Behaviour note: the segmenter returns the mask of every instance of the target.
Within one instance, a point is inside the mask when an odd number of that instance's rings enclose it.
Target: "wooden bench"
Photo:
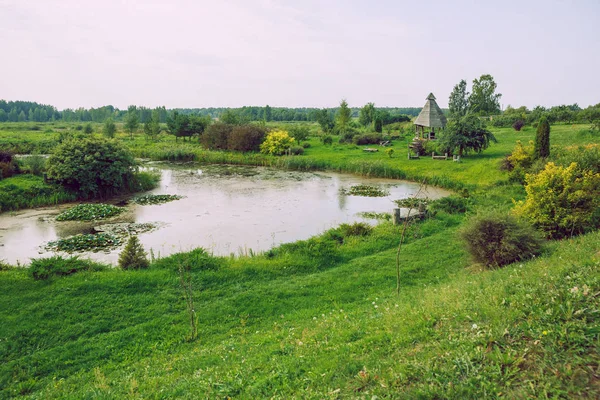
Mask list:
[[[383,147],[390,145],[390,141],[382,141],[384,142],[380,142],[380,146],[384,146]]]
[[[432,151],[432,159],[436,160],[434,159],[447,160],[448,158],[448,153],[444,153],[446,154],[443,156],[436,156],[434,151],[433,153]]]
[[[364,148],[363,151],[370,152],[376,152],[380,151],[378,149],[370,148]]]

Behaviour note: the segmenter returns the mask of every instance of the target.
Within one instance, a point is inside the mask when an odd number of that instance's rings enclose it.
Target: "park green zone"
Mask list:
[[[77,258],[35,259],[27,269],[0,263],[0,398],[327,398],[598,398],[600,314],[600,151],[597,131],[588,124],[546,124],[543,119],[503,127],[487,126],[472,118],[449,124],[452,135],[482,134],[469,142],[448,139],[414,144],[412,127],[396,121],[380,144],[368,143],[372,128],[352,133],[354,121],[343,111],[334,122],[326,111],[320,123],[266,123],[249,126],[174,117],[209,134],[192,141],[193,134],[177,140],[164,134],[156,121],[141,135],[123,126],[100,126],[114,137],[101,140],[90,133],[84,146],[105,149],[133,168],[133,155],[150,159],[207,163],[265,165],[298,170],[330,170],[376,177],[412,179],[420,183],[423,193],[430,184],[452,189],[452,195],[433,201],[405,200],[389,206],[418,209],[422,218],[404,220],[394,226],[390,214],[364,213],[364,217],[378,220],[375,226],[365,223],[342,224],[310,239],[283,244],[263,253],[217,258],[201,248],[163,258],[142,247],[135,234],[112,235],[125,245],[117,269]],[[111,196],[112,186],[96,186],[97,182],[72,180],[60,166],[78,160],[69,139],[56,147],[64,150],[47,169],[50,176],[80,194]],[[128,188],[132,170],[110,176]],[[382,189],[369,186],[351,194],[374,196]],[[459,163],[430,154],[461,153]],[[363,151],[365,146],[396,149],[393,153]],[[64,245],[76,249],[89,239],[83,237]],[[346,123],[347,131],[333,130]],[[291,152],[297,144],[303,151]]]

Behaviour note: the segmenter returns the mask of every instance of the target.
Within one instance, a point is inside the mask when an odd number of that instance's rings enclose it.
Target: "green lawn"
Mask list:
[[[369,398],[598,398],[600,394],[599,372],[600,232],[547,244],[541,257],[497,270],[482,270],[471,262],[456,234],[466,217],[441,212],[411,227],[400,257],[401,292],[397,296],[395,261],[399,229],[384,221],[367,237],[346,237],[342,245],[332,245],[329,234],[280,247],[260,256],[212,259],[196,251],[156,261],[145,271],[105,270],[35,281],[27,270],[0,270],[0,399],[21,396],[28,398]],[[406,142],[395,142],[396,155],[390,159],[384,152],[368,153],[353,145],[324,146],[315,138],[303,156],[277,158],[203,151],[195,142],[175,145],[172,136],[151,144],[138,135],[134,141],[118,137],[138,154],[159,159],[191,157],[203,161],[217,161],[307,169],[330,169],[382,176],[424,177],[449,187],[469,187],[472,213],[489,208],[508,210],[525,193],[521,186],[508,183],[507,174],[497,169],[502,157],[513,149],[516,140],[530,141],[535,132],[530,128],[516,134],[512,129],[493,130],[499,141],[480,155],[469,155],[460,163],[423,158],[409,161],[405,156]],[[191,275],[199,338],[191,342],[189,318],[177,268],[181,261],[193,267]],[[597,142],[579,126],[552,126],[551,143],[560,147]]]

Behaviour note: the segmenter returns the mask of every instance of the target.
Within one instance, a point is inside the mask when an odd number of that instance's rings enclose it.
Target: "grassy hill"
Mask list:
[[[496,270],[484,270],[471,262],[456,234],[466,216],[441,212],[410,227],[400,258],[401,294],[396,294],[395,259],[400,230],[387,221],[379,224],[369,236],[343,236],[341,245],[333,242],[331,233],[278,248],[256,257],[214,258],[199,250],[155,261],[147,271],[108,269],[37,281],[27,269],[8,269],[0,272],[0,397],[59,398],[470,398],[597,398],[600,394],[599,366],[600,232],[547,244],[541,257]],[[462,164],[426,159],[408,161],[402,152],[407,143],[396,143],[398,157],[390,158],[381,152],[368,155],[357,146],[321,146],[315,139],[304,155],[292,161],[277,159],[268,162],[290,167],[326,168],[390,176],[433,177],[447,186],[470,188],[471,213],[490,208],[507,210],[525,194],[521,186],[508,183],[506,175],[497,168],[501,158],[512,150],[517,139],[526,141],[534,137],[531,129],[517,134],[509,130],[494,130],[499,142],[482,154],[467,157]],[[208,161],[225,158],[240,162],[263,163],[267,158],[203,152],[194,144],[145,143],[139,138],[133,149],[159,158],[168,152],[180,151]],[[575,126],[555,126],[552,131],[552,145],[592,144],[596,139]],[[198,339],[190,340],[190,320],[178,266],[188,266],[198,324]]]

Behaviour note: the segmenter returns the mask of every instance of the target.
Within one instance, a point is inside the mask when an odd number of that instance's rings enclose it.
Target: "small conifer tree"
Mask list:
[[[538,124],[534,146],[534,159],[547,158],[550,154],[550,126],[546,117],[542,117]]]
[[[137,236],[131,236],[128,241],[124,249],[121,253],[119,257],[119,266],[123,269],[141,269],[149,267],[149,262],[147,258],[146,253],[144,249]]]

